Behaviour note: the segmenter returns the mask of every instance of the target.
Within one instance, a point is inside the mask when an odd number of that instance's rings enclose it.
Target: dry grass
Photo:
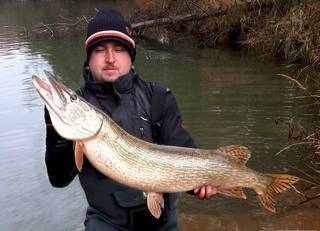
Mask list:
[[[228,8],[227,15],[209,18],[198,23],[191,24],[191,32],[203,45],[214,46],[218,43],[237,43],[250,48],[256,48],[271,56],[278,57],[290,63],[318,64],[320,60],[320,0],[194,0],[190,1],[168,1],[167,9],[173,10],[177,14],[180,12],[190,12],[194,13],[222,7]]]
[[[288,8],[280,5],[273,6],[274,11],[267,14],[259,20],[248,22],[250,28],[255,28],[247,31],[249,32],[243,36],[243,43],[251,47],[258,47],[271,54],[271,55],[280,57],[286,60],[290,63],[299,62],[310,64],[314,64],[319,62],[320,46],[320,1],[306,1],[302,4]],[[244,27],[248,27],[245,23]]]

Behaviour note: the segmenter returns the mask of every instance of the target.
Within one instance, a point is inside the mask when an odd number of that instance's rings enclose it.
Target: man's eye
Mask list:
[[[93,51],[96,52],[100,52],[105,50],[104,47],[100,46],[96,46],[98,47],[95,47]]]
[[[125,51],[125,48],[121,46],[117,46],[116,48],[115,46],[115,51],[119,51],[120,52]]]

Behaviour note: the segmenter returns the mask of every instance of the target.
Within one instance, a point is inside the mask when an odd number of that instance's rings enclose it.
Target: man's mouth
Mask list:
[[[113,71],[118,69],[115,67],[106,67],[104,68],[102,69],[104,70],[109,71]]]
[[[117,70],[119,69],[113,68],[106,68],[104,69],[103,70],[103,71],[106,75],[111,76],[115,75],[116,73],[117,75]]]

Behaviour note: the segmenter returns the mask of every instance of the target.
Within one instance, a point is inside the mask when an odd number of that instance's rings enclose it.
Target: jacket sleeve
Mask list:
[[[169,91],[167,91],[163,114],[162,117],[162,121],[163,123],[159,133],[159,142],[160,144],[176,146],[186,147],[190,147],[194,148],[195,146],[194,142],[192,138],[187,131],[183,128],[182,123],[181,115],[175,98],[173,94]]]
[[[46,134],[46,148],[45,161],[48,175],[50,183],[55,187],[63,187],[69,184],[74,178],[77,174],[77,170],[75,166],[75,163],[73,151],[73,142],[65,139],[60,136],[55,130],[52,124],[49,114],[46,108],[45,109]]]

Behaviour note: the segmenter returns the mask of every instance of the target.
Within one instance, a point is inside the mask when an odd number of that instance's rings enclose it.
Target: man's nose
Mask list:
[[[114,61],[114,54],[112,50],[111,49],[107,49],[105,53],[105,61],[108,63],[113,63]]]

